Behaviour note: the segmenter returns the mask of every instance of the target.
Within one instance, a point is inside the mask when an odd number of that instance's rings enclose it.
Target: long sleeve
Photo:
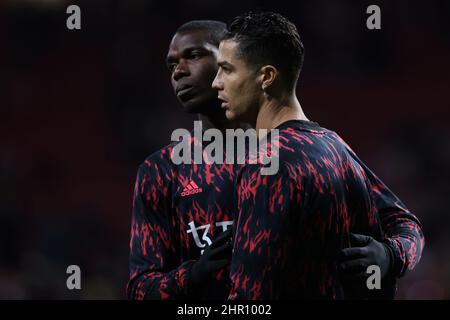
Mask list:
[[[363,168],[372,185],[372,196],[374,199],[376,208],[380,217],[381,224],[385,235],[385,242],[391,250],[393,257],[393,272],[392,276],[397,277],[403,276],[407,270],[412,270],[420,260],[425,242],[421,224],[419,220],[414,214],[410,212],[398,197],[369,169],[355,154],[349,147],[348,149],[354,158]]]
[[[177,258],[177,249],[175,245],[177,241],[175,232],[176,224],[171,216],[167,199],[168,187],[164,181],[164,176],[157,164],[146,161],[138,170],[133,199],[130,246],[130,277],[127,287],[127,295],[129,299],[137,300],[148,299],[175,299],[184,295],[187,288],[187,272],[193,261],[187,261],[181,264]]]

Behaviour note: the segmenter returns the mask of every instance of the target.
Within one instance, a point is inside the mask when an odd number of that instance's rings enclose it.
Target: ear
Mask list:
[[[274,82],[275,82],[279,75],[277,68],[271,65],[266,65],[261,68],[260,73],[261,71],[261,90],[265,90],[272,86]]]

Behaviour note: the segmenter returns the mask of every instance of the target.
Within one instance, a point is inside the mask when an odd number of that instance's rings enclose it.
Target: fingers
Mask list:
[[[367,250],[364,248],[358,247],[354,247],[356,248],[346,248],[341,250],[340,255],[340,259],[344,261],[347,260],[353,260],[359,258],[363,258],[367,256]]]
[[[370,275],[365,272],[358,272],[360,273],[343,274],[342,276],[342,280],[345,282],[360,282],[366,280],[369,276]]]
[[[221,233],[213,239],[212,243],[210,246],[211,249],[217,248],[218,247],[224,243],[229,242],[231,242],[231,229],[229,229]]]
[[[211,249],[209,253],[209,258],[212,259],[219,259],[227,257],[229,259],[227,259],[228,261],[231,256],[232,245],[231,242],[226,242],[226,243],[217,248]]]
[[[350,233],[350,241],[352,246],[360,247],[363,246],[367,245],[371,240],[372,238],[368,236],[360,234],[352,233]]]
[[[366,272],[366,270],[370,262],[366,259],[357,259],[355,260],[347,261],[343,262],[339,265],[340,269],[344,274],[347,273],[357,274],[361,272]]]

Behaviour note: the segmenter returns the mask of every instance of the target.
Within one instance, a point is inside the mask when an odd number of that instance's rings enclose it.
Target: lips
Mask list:
[[[222,101],[221,107],[223,108],[226,108],[228,106],[228,102],[222,97],[219,95],[218,98],[219,100],[223,100]]]
[[[179,97],[183,96],[192,90],[194,88],[190,85],[180,85],[180,86],[176,88],[176,95]]]

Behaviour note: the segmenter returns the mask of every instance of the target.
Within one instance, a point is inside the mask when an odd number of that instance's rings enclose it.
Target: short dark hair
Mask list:
[[[218,47],[220,43],[224,38],[226,34],[226,25],[224,22],[212,20],[193,20],[184,24],[177,29],[176,33],[181,34],[194,31],[207,31],[209,34],[209,42],[217,47]]]
[[[238,44],[238,55],[242,56],[248,64],[252,65],[258,69],[264,65],[269,64],[273,65],[280,70],[281,77],[290,90],[294,90],[300,72],[303,64],[304,56],[304,48],[295,25],[278,13],[268,12],[249,12],[233,19],[227,26],[227,33],[224,40],[235,40]]]

